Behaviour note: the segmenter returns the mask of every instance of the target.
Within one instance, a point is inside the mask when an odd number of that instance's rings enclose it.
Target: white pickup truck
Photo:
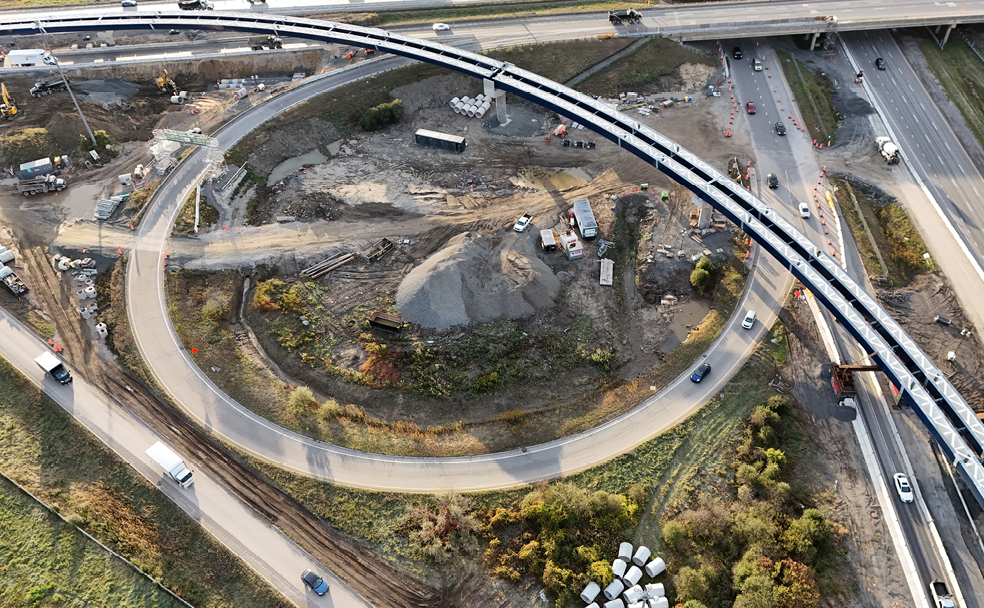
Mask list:
[[[941,581],[932,581],[929,586],[933,599],[933,608],[955,608],[955,603],[952,597],[949,593],[946,584]]]
[[[518,219],[513,228],[517,232],[524,232],[525,230],[530,224],[532,220],[532,215],[528,213]]]

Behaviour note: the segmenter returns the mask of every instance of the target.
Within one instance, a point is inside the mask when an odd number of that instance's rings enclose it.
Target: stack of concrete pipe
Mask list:
[[[669,608],[663,583],[652,583],[642,586],[640,582],[644,573],[652,578],[666,571],[664,559],[653,556],[649,548],[640,545],[634,552],[632,543],[624,542],[619,545],[618,557],[612,562],[613,581],[603,591],[603,596],[606,601],[599,607],[601,587],[596,583],[590,581],[580,595],[581,599],[588,604],[587,608]]]
[[[490,110],[492,100],[484,95],[480,94],[475,99],[465,96],[460,98],[456,97],[451,100],[449,104],[456,113],[465,115],[469,117],[476,117],[481,118]]]

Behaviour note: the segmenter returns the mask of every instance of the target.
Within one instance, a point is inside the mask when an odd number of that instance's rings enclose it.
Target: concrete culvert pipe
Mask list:
[[[622,578],[624,575],[627,568],[627,563],[619,559],[615,559],[612,563],[612,568],[614,575],[618,578]]]
[[[471,103],[472,99],[466,95],[459,100],[463,103],[467,105],[467,104]]]
[[[661,558],[656,556],[656,558],[647,565],[646,564],[645,570],[646,574],[650,577],[654,577],[666,570],[665,561]]]
[[[618,597],[622,592],[626,588],[620,580],[616,579],[610,584],[606,587],[604,591],[604,595],[608,600],[612,600]],[[607,602],[605,605],[608,606]]]
[[[476,107],[472,105],[469,105],[466,110],[468,116],[470,117],[474,117],[475,115]]]
[[[95,298],[97,294],[96,295],[96,290],[95,288],[90,286],[91,287],[86,287],[84,290],[85,295],[89,298]]]
[[[631,559],[633,551],[633,544],[626,542],[621,542],[619,548],[618,558],[628,563]]]
[[[474,112],[474,116],[478,118],[482,118],[485,114],[487,110],[486,106],[481,106]]]
[[[84,290],[77,290],[77,297],[81,300],[85,300],[87,296]]]
[[[458,102],[460,101],[460,98],[459,97],[455,97],[449,102],[452,107]]]
[[[0,263],[6,264],[14,261],[14,253],[8,250],[4,250],[6,251],[0,252]]]
[[[604,608],[625,608],[625,604],[621,598],[616,598],[608,601],[604,604]]]
[[[631,587],[635,585],[640,581],[643,573],[641,569],[633,565],[626,573],[623,579],[628,586]]]
[[[665,596],[665,589],[663,583],[651,583],[646,585],[646,594],[652,598]]]
[[[468,105],[460,101],[455,105],[455,112],[459,114],[463,114],[464,112],[464,108]]]
[[[89,319],[91,316],[89,309],[87,307],[83,307],[79,309],[79,311],[82,319]]]
[[[655,600],[650,599],[648,603],[648,608],[669,608],[668,598],[664,597],[661,597]]]
[[[586,603],[594,602],[594,600],[600,592],[600,587],[597,583],[593,582],[589,582],[580,595],[581,599]]]
[[[633,556],[632,560],[634,564],[640,567],[644,567],[647,561],[651,555],[651,550],[644,546],[639,546]]]

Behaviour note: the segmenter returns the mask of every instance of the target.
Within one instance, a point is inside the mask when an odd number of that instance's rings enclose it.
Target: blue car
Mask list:
[[[707,363],[703,363],[692,373],[691,380],[695,383],[699,383],[711,370],[711,366]]]
[[[135,7],[138,5],[137,4],[136,0],[122,0],[121,5],[123,7]]]
[[[322,596],[328,592],[329,588],[328,584],[316,573],[309,569],[304,571],[301,578],[304,583],[314,591],[317,595]]]

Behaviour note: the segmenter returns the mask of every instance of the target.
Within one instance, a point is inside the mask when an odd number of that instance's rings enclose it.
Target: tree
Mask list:
[[[680,553],[682,548],[682,544],[688,535],[687,530],[681,522],[675,520],[671,520],[664,525],[662,529],[661,535],[663,543],[667,548],[676,553]]]
[[[777,608],[815,608],[819,600],[819,591],[811,570],[805,565],[790,559],[785,559],[775,565],[773,577],[775,581],[774,595]]]
[[[826,542],[830,535],[830,527],[823,514],[818,509],[807,509],[799,519],[795,520],[783,534],[782,541],[785,548],[791,553],[806,562],[811,562],[816,555],[817,547]]]
[[[682,567],[673,579],[677,592],[677,601],[686,602],[692,600],[698,600],[705,603],[714,597],[714,588],[717,581],[717,575],[711,567],[705,565],[697,569],[687,566]]]
[[[386,125],[399,121],[403,114],[403,109],[402,100],[397,99],[390,102],[378,105],[367,110],[360,120],[360,127],[364,130],[374,130]]]
[[[706,608],[705,604],[698,600],[692,599],[683,604],[682,608]]]
[[[707,271],[709,273],[713,273],[716,269],[716,267],[711,260],[707,257],[703,257],[696,263],[696,268]]]
[[[697,288],[700,292],[704,292],[709,285],[711,276],[709,272],[703,269],[697,268],[692,273],[690,277],[690,282],[693,287]]]

